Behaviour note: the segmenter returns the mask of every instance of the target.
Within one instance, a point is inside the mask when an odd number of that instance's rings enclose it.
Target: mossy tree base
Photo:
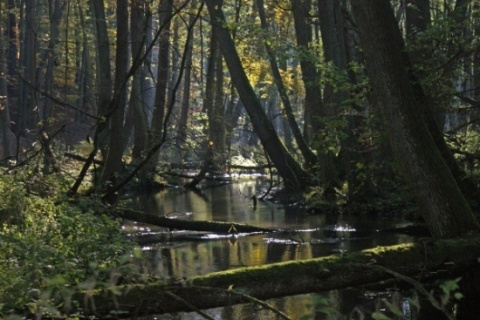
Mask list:
[[[376,282],[393,278],[392,273],[381,271],[386,268],[400,274],[422,280],[445,276],[466,266],[477,266],[480,255],[480,238],[476,236],[468,239],[442,240],[434,241],[427,240],[417,243],[375,248],[358,252],[301,261],[292,261],[256,267],[248,267],[213,273],[186,280],[186,283],[175,285],[160,283],[141,285],[120,286],[100,291],[81,292],[76,295],[76,300],[84,302],[84,311],[103,317],[115,310],[121,311],[121,315],[128,317],[157,313],[164,313],[182,311],[191,311],[193,307],[201,309],[230,305],[250,301],[250,297],[265,299],[299,294],[325,291]]]

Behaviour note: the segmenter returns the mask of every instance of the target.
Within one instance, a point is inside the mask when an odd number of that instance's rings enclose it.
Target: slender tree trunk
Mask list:
[[[192,65],[193,43],[193,24],[195,21],[195,16],[191,15],[188,22],[188,32],[185,47],[185,67],[183,81],[183,93],[179,119],[177,124],[176,141],[175,150],[176,148],[176,162],[181,163],[184,161],[185,150],[185,146],[187,139],[187,125],[189,114],[190,105]],[[191,6],[195,6],[196,1],[192,1]]]
[[[7,64],[6,53],[8,49],[7,41],[5,41],[5,37],[9,34],[4,32],[3,25],[0,25],[0,129],[0,139],[1,143],[0,148],[0,163],[12,156],[13,156],[13,145],[10,118],[10,111],[8,99],[9,97],[7,87]],[[4,4],[0,2],[0,21],[3,21]]]
[[[142,68],[137,65],[143,64],[142,58],[145,51],[145,28],[144,3],[140,1],[133,1],[131,4],[130,20],[131,26],[131,33],[130,31],[131,41],[132,65],[135,68],[133,76],[130,100],[130,106],[133,111],[134,137],[132,157],[134,163],[138,163],[144,155],[147,145],[147,116],[144,109],[142,79],[143,77]]]
[[[152,114],[154,103],[155,88],[153,80],[154,78],[153,68],[154,64],[153,59],[153,50],[149,49],[147,53],[144,58],[142,70],[143,75],[142,80],[142,88],[144,88],[143,99],[144,97],[143,103],[146,114],[147,120],[147,124],[150,124],[152,119]],[[152,0],[147,0],[145,7],[145,47],[148,48],[153,47],[153,31],[156,26],[156,22],[154,22],[152,12],[154,1]],[[147,145],[148,147],[148,140]]]
[[[37,0],[25,0],[25,16],[21,29],[23,33],[20,52],[20,59],[19,72],[22,78],[20,85],[20,109],[17,129],[19,133],[24,134],[26,129],[31,128],[35,126],[35,93],[32,87],[36,82],[35,72],[36,68],[35,58],[37,53],[37,41],[36,37],[38,30],[38,20],[36,10]]]
[[[281,76],[274,52],[270,45],[268,40],[265,40],[264,42],[274,80],[285,110],[286,116],[291,130],[307,166],[313,166],[317,161],[316,156],[309,147],[298,125],[293,113],[293,107],[291,103]],[[266,17],[263,0],[257,0],[257,5],[262,28],[265,33],[267,37],[269,26]]]
[[[170,73],[169,71],[170,53],[170,39],[171,19],[173,12],[173,5],[171,0],[161,0],[159,6],[159,22],[160,28],[158,56],[157,78],[154,107],[151,126],[150,148],[161,141],[162,137],[166,134],[164,126],[164,122],[165,112],[167,105],[168,86]],[[152,159],[151,163],[157,163],[160,152],[156,152]]]
[[[388,0],[356,0],[351,3],[362,43],[375,101],[383,118],[392,149],[406,179],[414,192],[420,206],[422,214],[432,235],[439,238],[460,236],[471,231],[479,231],[479,226],[468,204],[460,190],[448,166],[436,145],[422,116],[418,112],[418,108],[425,108],[428,101],[419,99],[419,92],[415,93],[414,88],[407,72],[408,62],[402,54],[404,50],[403,40]]]
[[[473,53],[473,80],[474,84],[473,85],[474,89],[473,94],[475,101],[480,101],[480,50],[475,50]],[[478,38],[480,35],[480,25],[477,21],[480,21],[480,2],[476,0],[473,4],[473,20],[477,22],[474,26],[474,36]],[[474,113],[477,115],[480,114],[478,110]]]
[[[16,7],[15,4],[15,0],[7,0],[7,28],[5,34],[6,38],[7,39],[3,40],[8,42],[6,57],[6,61],[7,65],[6,69],[6,73],[11,80],[7,84],[8,93],[10,98],[14,98],[18,99],[18,78],[16,72],[17,72],[18,64],[17,58],[18,52],[17,27],[17,21],[15,11]]]
[[[61,0],[50,0],[49,3],[50,27],[50,38],[47,49],[46,56],[46,65],[44,79],[44,90],[47,95],[43,100],[44,102],[41,118],[42,136],[46,136],[49,129],[49,121],[53,114],[53,100],[47,96],[54,96],[54,68],[58,58],[55,52],[57,50],[56,45],[59,41],[60,31],[60,25],[66,4],[66,2]],[[42,139],[47,145],[43,145],[44,153],[44,161],[43,170],[44,174],[50,173],[54,165],[54,161],[50,148],[49,139]],[[37,85],[41,88],[41,83]]]
[[[44,79],[45,93],[49,96],[54,96],[53,92],[54,88],[54,68],[58,58],[55,52],[57,50],[56,45],[59,41],[60,30],[59,29],[66,3],[65,1],[59,0],[50,0],[49,6],[50,24],[50,38],[48,44],[46,55],[46,66]],[[46,120],[53,115],[53,100],[45,96],[44,101],[44,105],[42,115],[43,125],[46,130],[47,128]]]
[[[225,142],[226,127],[223,106],[225,96],[223,92],[224,85],[223,72],[223,62],[219,44],[217,40],[216,30],[212,28],[210,40],[210,44],[207,69],[205,91],[205,98],[203,102],[204,110],[207,114],[208,120],[208,132],[210,149],[207,153],[207,160],[211,162],[217,170],[224,171],[226,162],[226,147]]]
[[[89,109],[89,103],[91,94],[91,90],[89,89],[91,64],[88,41],[87,28],[85,21],[83,9],[81,5],[77,4],[76,8],[78,13],[79,21],[78,30],[79,34],[78,36],[82,38],[77,41],[77,50],[78,54],[76,82],[78,86],[77,91],[77,100],[76,107],[81,111],[76,113],[75,117],[76,121],[85,120],[85,113],[92,112]]]
[[[109,119],[111,131],[115,133],[109,136],[109,142],[108,151],[106,156],[100,181],[102,184],[108,182],[107,186],[114,186],[118,182],[116,177],[122,170],[122,159],[125,143],[127,137],[124,131],[124,121],[127,91],[127,72],[129,59],[128,54],[129,45],[128,38],[128,0],[117,0],[116,7],[117,24],[115,66],[114,93],[114,101],[111,105],[112,110],[110,110],[111,117]]]
[[[215,55],[215,71],[214,94],[214,100],[212,106],[212,111],[209,118],[209,134],[211,143],[213,143],[212,148],[212,161],[215,169],[221,172],[224,172],[226,163],[226,146],[225,138],[226,132],[224,108],[225,96],[223,91],[224,87],[224,76],[223,61],[217,41],[215,48],[217,52]]]
[[[211,19],[212,27],[216,30],[222,53],[231,75],[233,82],[248,113],[253,125],[254,129],[261,141],[263,146],[273,162],[284,182],[286,188],[297,190],[305,189],[308,177],[306,173],[287,150],[280,140],[265,112],[262,107],[260,102],[248,80],[237,52],[229,31],[226,27],[227,24],[221,7],[218,6],[218,2],[212,0],[206,2]]]
[[[105,117],[108,113],[112,95],[112,85],[110,61],[110,45],[105,14],[104,1],[102,0],[90,0],[90,6],[93,10],[96,45],[96,63],[97,67],[96,71],[97,105],[97,115],[100,117]],[[94,144],[101,150],[103,159],[106,157],[106,148],[108,144],[108,137],[110,133],[104,119],[97,125]]]
[[[307,143],[311,144],[318,129],[318,119],[321,115],[323,109],[321,89],[319,83],[320,77],[311,52],[312,32],[311,25],[307,22],[312,6],[311,0],[290,0],[294,21],[297,45],[299,49],[300,64],[305,91],[304,130],[304,137]]]
[[[203,112],[206,112],[209,119],[212,118],[212,112],[214,103],[215,91],[215,86],[214,88],[215,80],[215,75],[216,63],[218,60],[218,55],[221,55],[218,42],[216,39],[216,33],[213,27],[210,34],[209,49],[209,54],[207,60],[207,64],[205,80],[205,91],[203,103]]]

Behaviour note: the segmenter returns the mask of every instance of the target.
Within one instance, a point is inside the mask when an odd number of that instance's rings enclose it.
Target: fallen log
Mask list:
[[[292,261],[256,267],[241,268],[210,274],[189,279],[178,285],[162,282],[138,285],[117,286],[100,290],[83,291],[76,294],[73,300],[84,301],[82,308],[88,314],[93,314],[101,318],[114,310],[118,311],[117,315],[124,317],[134,317],[151,314],[167,313],[181,311],[191,311],[192,307],[202,309],[251,302],[250,298],[259,299],[266,299],[305,293],[319,292],[378,282],[384,280],[395,278],[395,274],[401,274],[400,280],[406,276],[424,280],[445,277],[454,277],[455,272],[467,266],[478,268],[480,253],[480,237],[469,239],[441,240],[382,247],[351,253],[301,261]],[[172,299],[173,295],[180,299]],[[180,302],[187,300],[188,304]]]
[[[228,222],[206,221],[195,221],[176,219],[148,214],[138,211],[124,209],[122,210],[116,210],[113,214],[117,217],[162,227],[179,230],[202,231],[212,232],[220,234],[254,233],[278,232],[279,230],[253,226],[244,224]]]

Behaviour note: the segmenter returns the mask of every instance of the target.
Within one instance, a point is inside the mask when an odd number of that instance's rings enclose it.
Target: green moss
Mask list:
[[[430,242],[410,243],[391,246],[381,246],[357,252],[340,255],[335,255],[307,260],[283,262],[255,267],[246,267],[213,273],[193,278],[188,282],[193,285],[228,287],[230,285],[242,286],[251,283],[274,283],[280,279],[289,279],[293,273],[298,277],[304,276],[313,279],[325,279],[332,276],[342,276],[351,272],[358,272],[358,265],[374,263],[401,272],[410,273],[418,270],[418,265],[427,262],[433,266],[443,263],[446,256],[459,262],[463,261],[476,252],[480,252],[480,243],[469,240],[441,240],[443,241]],[[424,256],[428,253],[428,257]]]

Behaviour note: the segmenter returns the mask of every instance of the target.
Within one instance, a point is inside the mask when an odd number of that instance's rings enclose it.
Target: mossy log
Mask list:
[[[455,272],[469,266],[478,267],[480,254],[480,237],[468,239],[442,240],[375,248],[358,252],[301,261],[292,261],[256,267],[248,267],[213,273],[185,280],[185,283],[174,285],[160,282],[141,285],[120,286],[100,291],[81,292],[81,298],[77,295],[77,300],[85,302],[83,310],[101,317],[116,310],[126,317],[131,317],[156,313],[165,313],[181,311],[190,311],[194,308],[203,309],[253,301],[252,299],[265,299],[305,293],[319,292],[377,282],[393,278],[397,274],[423,280],[441,277],[453,277]]]
[[[223,234],[250,233],[257,233],[274,232],[279,230],[253,226],[245,224],[227,222],[205,221],[195,221],[176,219],[148,214],[139,211],[127,210],[116,210],[113,214],[117,217],[162,227],[179,230],[200,231],[215,232],[213,233]]]

